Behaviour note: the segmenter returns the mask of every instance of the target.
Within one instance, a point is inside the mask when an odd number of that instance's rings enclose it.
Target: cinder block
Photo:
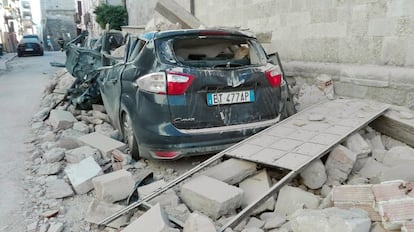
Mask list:
[[[86,213],[85,220],[88,222],[92,223],[97,224],[107,217],[108,217],[121,210],[125,207],[123,206],[104,202],[94,199],[89,206],[87,211]],[[108,227],[116,228],[120,228],[120,227],[125,225],[128,221],[128,217],[126,215],[122,215],[124,216],[119,217],[110,223],[109,222]]]
[[[275,212],[288,216],[294,213],[296,210],[305,208],[310,209],[317,209],[320,203],[320,198],[311,193],[305,191],[299,188],[288,186],[284,186],[280,191],[277,199]]]
[[[261,197],[263,193],[267,192],[270,188],[271,184],[271,181],[266,170],[264,170],[259,173],[253,176],[246,179],[239,184],[239,186],[244,192],[242,204],[243,209]],[[273,197],[271,197],[260,206],[256,208],[253,212],[254,215],[265,211],[269,210],[273,211],[274,209],[275,201]]]
[[[65,153],[65,158],[68,163],[78,163],[82,160],[88,157],[93,157],[97,162],[101,157],[100,153],[97,149],[89,147],[90,146],[84,146],[70,150]]]
[[[150,209],[140,217],[133,222],[124,229],[123,228],[122,232],[133,232],[142,231],[161,232],[174,231],[170,226],[168,222],[168,218],[167,217],[162,209],[159,204],[157,204]],[[178,228],[177,231],[179,231]]]
[[[80,142],[86,145],[88,145],[97,149],[101,152],[103,156],[107,158],[111,156],[111,152],[115,149],[122,150],[127,146],[123,143],[96,132],[95,132],[83,136],[79,138],[78,138]]]
[[[219,180],[232,185],[238,183],[247,177],[255,173],[256,171],[256,164],[252,162],[236,159],[231,158],[219,164],[208,169],[201,174]]]
[[[95,191],[97,199],[111,203],[127,198],[131,193],[134,189],[135,183],[131,174],[131,173],[125,170],[120,170],[114,172],[96,177],[92,181]]]
[[[100,166],[96,162],[93,157],[89,157],[76,164],[69,165],[65,168],[65,172],[74,189],[77,194],[83,194],[88,192],[93,189],[92,179],[97,176],[102,174],[102,170]]]
[[[182,200],[186,203],[188,207],[194,211],[196,210],[203,213],[212,218],[215,219],[232,211],[240,206],[242,201],[243,195],[243,190],[207,176],[199,176],[190,180],[184,184],[181,188],[181,196]]]
[[[67,111],[61,110],[53,110],[50,112],[49,121],[50,125],[55,129],[59,130],[60,129],[68,129],[72,127],[75,122],[77,122],[76,118],[73,115],[73,114]]]

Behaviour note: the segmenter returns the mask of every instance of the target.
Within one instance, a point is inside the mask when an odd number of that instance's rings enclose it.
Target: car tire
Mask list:
[[[41,51],[39,55],[42,56],[44,56],[44,51]]]
[[[23,53],[19,52],[17,54],[18,57],[22,57],[23,55]]]
[[[138,145],[134,132],[131,119],[128,113],[124,113],[122,117],[122,131],[123,139],[125,143],[127,146],[127,150],[130,155],[136,160],[140,159],[139,158],[139,152]]]

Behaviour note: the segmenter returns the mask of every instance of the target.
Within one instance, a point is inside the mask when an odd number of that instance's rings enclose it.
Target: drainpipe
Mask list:
[[[190,11],[192,15],[195,15],[195,1],[194,0],[190,0]]]

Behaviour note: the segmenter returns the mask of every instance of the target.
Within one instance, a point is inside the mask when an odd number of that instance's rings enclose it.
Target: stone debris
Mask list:
[[[276,203],[275,212],[279,213],[283,215],[288,216],[292,214],[297,210],[302,209],[317,209],[320,203],[320,198],[317,196],[309,192],[307,192],[299,188],[293,187],[287,185],[282,187],[279,193]]]
[[[179,230],[177,229],[173,229],[170,225],[167,216],[160,206],[161,205],[157,204],[150,209],[137,219],[135,220],[125,228],[121,231],[124,232],[135,232],[140,231],[163,232],[171,232],[175,231],[179,232]]]
[[[181,198],[192,211],[199,211],[214,219],[216,219],[240,207],[243,196],[243,190],[207,176],[197,176],[199,177],[192,178],[181,187]]]
[[[68,150],[76,148],[81,146],[82,145],[79,141],[78,138],[84,135],[86,135],[85,134],[79,131],[72,129],[68,129],[63,131],[62,132],[59,136],[58,145],[58,147],[64,148]]]
[[[48,151],[43,154],[43,158],[46,162],[51,163],[57,162],[63,159],[65,155],[65,149],[61,148],[54,148]]]
[[[215,232],[217,231],[212,220],[206,216],[202,214],[195,212],[196,213],[191,213],[188,218],[185,222],[183,229],[183,232],[196,232],[194,231],[201,232]]]
[[[149,195],[158,189],[166,185],[166,182],[163,180],[159,180],[157,181],[156,181],[146,185],[138,187],[137,191],[138,193],[139,198],[143,198]]]
[[[54,223],[52,222],[50,225],[50,226],[47,232],[62,232],[64,228],[64,227],[63,223],[58,222]]]
[[[344,183],[347,179],[353,168],[356,161],[357,157],[356,153],[341,145],[337,145],[330,153],[325,164],[327,176],[328,183],[334,184],[339,183]]]
[[[363,138],[359,133],[355,133],[349,136],[348,136],[344,143],[345,146],[350,150],[355,153],[357,158],[356,159],[353,169],[356,171],[358,171],[362,168],[366,161],[366,159],[371,152],[371,147]]]
[[[386,153],[382,162],[386,165],[389,166],[395,166],[403,163],[409,161],[413,162],[414,160],[414,149],[408,146],[396,146],[392,148]]]
[[[367,160],[367,161],[360,171],[357,173],[363,177],[370,179],[370,178],[373,179],[379,176],[380,176],[383,171],[388,169],[389,167],[380,162],[379,162],[375,159],[371,157],[370,156]]]
[[[260,219],[265,222],[264,227],[262,227],[266,230],[269,230],[278,228],[282,226],[286,221],[286,217],[278,213],[272,212],[266,212],[260,215]]]
[[[88,134],[90,131],[90,129],[86,123],[82,122],[75,122],[73,126],[73,129],[81,132],[85,134]]]
[[[72,128],[75,122],[77,122],[76,118],[69,112],[68,111],[60,110],[53,110],[50,112],[49,121],[50,125],[56,130],[67,129]]]
[[[124,206],[104,202],[94,199],[90,204],[87,210],[85,218],[86,221],[92,223],[97,224],[105,218],[111,215],[124,208]],[[109,227],[116,228],[118,229],[127,224],[128,220],[126,219],[128,219],[126,215],[120,217],[108,224]]]
[[[292,215],[292,220],[290,220],[292,231],[309,232],[327,232],[338,231],[361,232],[369,232],[371,225],[371,221],[367,214],[364,210],[358,209],[348,209],[350,210],[335,208],[329,208],[327,209],[319,210],[307,209],[301,210]]]
[[[239,186],[244,192],[242,203],[242,208],[245,208],[259,198],[262,194],[270,189],[271,185],[271,181],[269,175],[265,169],[257,174],[244,180],[244,181],[240,182]],[[254,215],[263,212],[263,211],[274,210],[275,202],[274,198],[270,197],[269,199],[260,206],[255,209],[252,214]]]
[[[66,151],[65,155],[65,159],[68,163],[72,163],[73,164],[81,162],[81,160],[82,160],[88,157],[93,157],[96,162],[98,162],[101,158],[100,152],[95,148],[93,148],[89,146],[82,146],[77,148]]]
[[[93,189],[92,179],[95,177],[103,174],[100,166],[96,162],[93,157],[88,157],[76,164],[70,164],[65,168],[65,172],[72,186],[77,194],[83,194],[88,192]]]
[[[72,196],[73,196],[74,193],[73,193],[72,189],[69,184],[67,184],[64,180],[60,179],[54,179],[46,182],[46,196],[49,198],[54,198],[58,199],[67,197]]]
[[[59,173],[63,168],[62,164],[58,162],[54,162],[56,163],[48,163],[41,165],[37,171],[37,174],[40,175],[54,175]]]
[[[257,166],[255,163],[247,161],[231,158],[217,165],[212,167],[201,173],[201,175],[209,176],[210,177],[224,182],[231,185],[237,184],[247,177],[255,173]]]
[[[135,185],[132,175],[130,172],[123,170],[113,172],[93,178],[92,181],[95,191],[96,197],[98,200],[105,201],[111,203],[121,200],[126,199],[133,190]]]
[[[111,125],[106,122],[105,123],[98,125],[95,126],[95,132],[102,134],[110,138],[114,139],[118,139],[120,136],[119,132],[112,127]]]
[[[311,163],[302,171],[300,175],[303,181],[303,185],[304,183],[308,188],[313,189],[318,189],[322,187],[325,183],[327,180],[327,176],[324,164],[323,163],[319,158]]]
[[[255,217],[250,217],[245,227],[246,228],[261,228],[265,225],[265,221],[263,221]]]
[[[122,150],[127,146],[123,143],[96,132],[93,132],[95,133],[88,134],[78,138],[80,142],[81,142],[86,145],[88,145],[95,148],[99,150],[104,157],[105,158],[110,158],[111,156],[112,151],[116,149],[121,150]]]

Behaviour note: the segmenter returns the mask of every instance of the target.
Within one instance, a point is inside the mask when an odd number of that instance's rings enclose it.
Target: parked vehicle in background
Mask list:
[[[130,151],[134,158],[143,157],[159,159],[175,159],[185,156],[218,152],[278,122],[293,113],[290,109],[294,109],[289,98],[288,87],[284,79],[280,65],[273,63],[255,38],[236,31],[220,30],[177,30],[175,31],[153,32],[138,36],[129,36],[126,43],[124,60],[109,66],[101,71],[98,80],[103,102],[113,125],[121,131]]]
[[[39,38],[38,35],[24,35],[22,39],[19,43],[17,49],[17,53],[18,57],[21,57],[25,55],[38,55],[42,56],[44,55],[44,51],[43,44]]]

